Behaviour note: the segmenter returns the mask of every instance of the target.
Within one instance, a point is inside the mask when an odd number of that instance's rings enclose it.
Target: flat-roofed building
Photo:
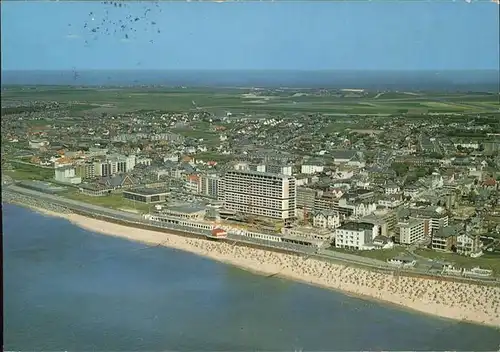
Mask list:
[[[78,164],[75,166],[75,170],[76,176],[78,176],[82,178],[83,179],[90,179],[94,178],[96,174],[95,171],[95,164],[92,162],[85,162]]]
[[[163,216],[193,221],[199,221],[204,219],[206,212],[206,206],[186,204],[184,205],[179,205],[167,207],[162,209],[159,213]]]
[[[414,219],[408,219],[405,221],[403,221],[398,224],[399,228],[399,243],[409,245],[424,240],[426,235],[425,232],[425,224],[424,220]]]
[[[219,195],[219,191],[221,187],[221,178],[216,174],[208,174],[204,175],[201,175],[200,180],[201,187],[200,193],[204,195],[208,196],[212,198],[218,199]]]
[[[224,176],[224,208],[230,210],[241,213],[272,218],[282,220],[286,223],[296,219],[296,183],[294,177],[285,175],[245,170],[229,170]]]
[[[293,228],[283,228],[282,231],[284,238],[292,241],[297,239],[305,241],[309,241],[311,244],[319,247],[326,243],[330,243],[334,236],[334,232],[326,229],[321,229],[309,227],[295,227]]]
[[[335,248],[356,249],[362,249],[366,246],[372,244],[374,238],[377,236],[378,232],[377,226],[370,223],[360,222],[350,222],[342,225],[335,230]]]
[[[297,207],[300,208],[305,208],[309,211],[312,211],[314,209],[315,199],[317,192],[316,190],[304,187],[297,187]]]
[[[81,177],[76,176],[75,168],[71,166],[65,166],[63,167],[55,168],[55,174],[54,179],[59,182],[63,183],[74,184],[79,184],[82,182]]]
[[[168,194],[168,192],[164,190],[145,188],[139,189],[134,189],[123,191],[123,197],[126,199],[149,204],[150,203],[160,203],[165,202]]]
[[[433,231],[437,231],[448,226],[449,222],[449,218],[444,208],[438,207],[429,207],[422,209],[410,209],[410,219],[420,220],[424,220],[425,232],[426,235],[430,235]]]

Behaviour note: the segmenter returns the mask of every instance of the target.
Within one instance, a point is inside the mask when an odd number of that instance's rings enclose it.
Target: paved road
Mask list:
[[[11,190],[18,193],[38,198],[46,199],[58,205],[64,206],[85,212],[91,211],[98,215],[108,216],[123,220],[143,221],[142,215],[117,210],[78,201],[36,191],[12,185],[7,187],[7,190]]]

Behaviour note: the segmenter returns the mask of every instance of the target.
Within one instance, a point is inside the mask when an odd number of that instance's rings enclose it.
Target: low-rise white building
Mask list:
[[[300,239],[310,241],[321,246],[325,243],[330,243],[334,237],[334,233],[330,231],[321,229],[316,229],[309,227],[305,227],[283,228],[281,231],[285,238],[294,239]]]
[[[401,190],[399,186],[395,184],[391,183],[384,187],[384,191],[386,195],[394,195],[400,193]]]
[[[324,167],[323,165],[315,164],[303,164],[301,167],[301,173],[304,174],[311,174],[320,173],[324,171]]]
[[[32,149],[38,149],[49,145],[50,144],[49,141],[45,140],[42,140],[34,139],[29,141],[29,147]]]
[[[65,166],[67,167],[63,167],[55,168],[55,174],[54,179],[59,182],[63,183],[76,184],[80,184],[82,181],[81,177],[77,177],[76,174],[76,170],[74,167],[70,166]]]
[[[374,238],[377,236],[378,232],[377,226],[369,223],[359,222],[351,222],[342,225],[335,230],[335,248],[356,249],[364,249],[372,244]]]
[[[150,166],[152,162],[152,160],[151,158],[141,157],[140,158],[136,158],[135,164],[137,165],[141,165]]]

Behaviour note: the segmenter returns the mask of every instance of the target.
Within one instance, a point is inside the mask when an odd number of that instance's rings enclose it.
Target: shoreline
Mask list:
[[[276,253],[261,249],[240,247],[221,242],[208,241],[203,239],[189,238],[170,233],[129,227],[75,214],[60,213],[32,206],[19,204],[44,215],[64,219],[79,227],[95,233],[116,237],[153,246],[162,246],[176,249],[240,268],[252,273],[268,277],[277,277],[335,291],[350,296],[378,302],[403,309],[444,319],[471,323],[500,329],[500,288],[495,286],[486,286],[437,280],[433,279],[406,277],[379,273],[346,265],[328,262],[292,254]]]

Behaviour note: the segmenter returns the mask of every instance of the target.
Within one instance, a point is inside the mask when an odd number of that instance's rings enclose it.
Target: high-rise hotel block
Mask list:
[[[240,213],[272,218],[288,221],[296,218],[296,185],[295,178],[292,176],[254,171],[240,170],[232,170],[225,173],[224,180],[224,206],[227,210],[231,210]]]

